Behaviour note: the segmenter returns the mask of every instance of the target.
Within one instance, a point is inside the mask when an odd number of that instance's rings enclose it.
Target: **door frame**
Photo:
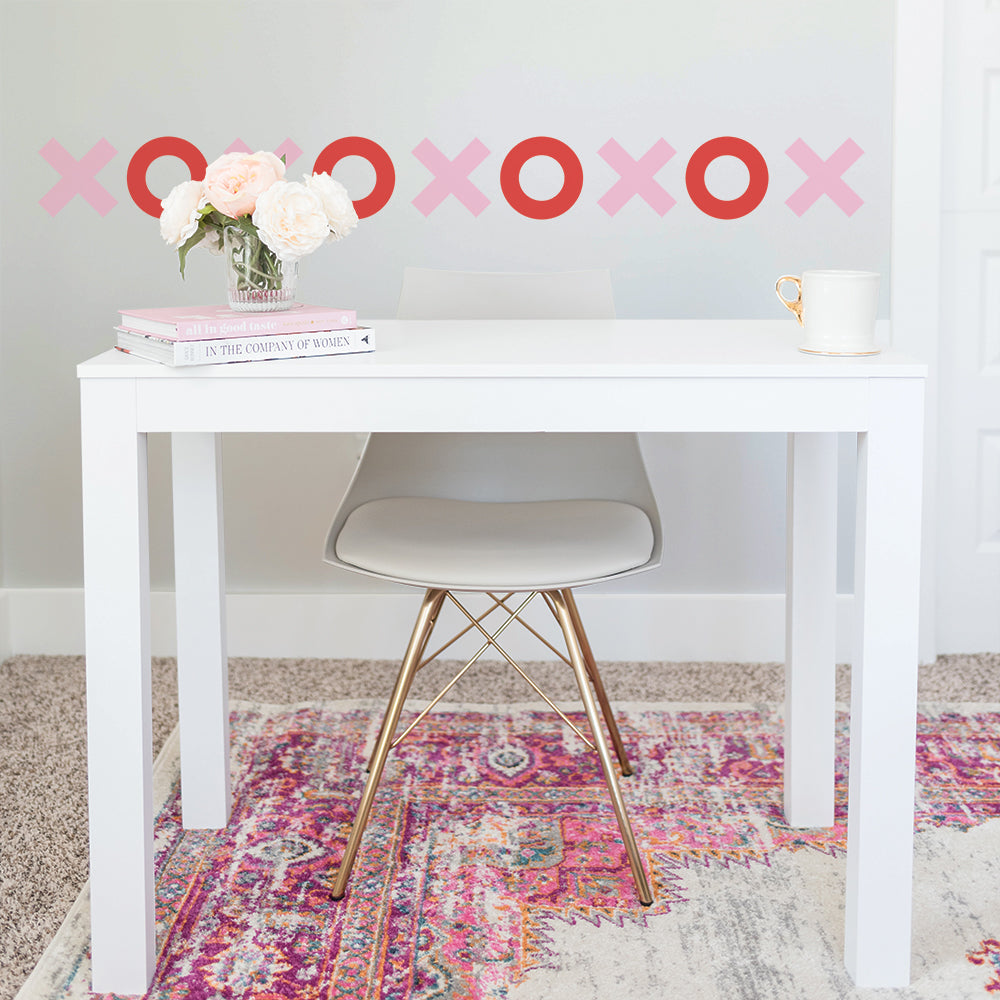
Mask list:
[[[925,471],[922,514],[923,522],[919,662],[933,662],[937,654],[936,599],[938,404],[937,366],[940,325],[942,182],[942,140],[945,0],[895,0],[894,31],[892,173],[891,177],[890,304],[892,346],[929,364],[925,417]]]

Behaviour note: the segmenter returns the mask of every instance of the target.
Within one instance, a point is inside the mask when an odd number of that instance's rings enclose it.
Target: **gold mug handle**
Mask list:
[[[776,283],[775,290],[778,297],[781,301],[796,317],[800,326],[803,326],[803,309],[802,302],[801,281],[799,277],[786,275],[779,278]],[[781,290],[782,285],[787,282],[793,283],[797,289],[797,297],[793,300],[788,299],[783,296]]]

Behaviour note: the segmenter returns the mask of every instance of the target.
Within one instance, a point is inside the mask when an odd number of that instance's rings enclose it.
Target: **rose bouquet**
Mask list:
[[[286,291],[298,260],[327,242],[345,238],[359,221],[345,187],[325,173],[306,175],[302,182],[286,181],[284,160],[271,153],[262,151],[251,154],[226,153],[207,166],[204,181],[190,180],[175,186],[161,204],[160,231],[167,244],[177,249],[182,277],[188,252],[201,245],[218,254],[225,251],[230,264],[230,305],[246,308],[280,308],[281,292]]]

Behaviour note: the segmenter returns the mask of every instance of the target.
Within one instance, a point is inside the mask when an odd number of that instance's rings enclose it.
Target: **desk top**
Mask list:
[[[886,347],[879,355],[862,357],[824,357],[797,351],[804,337],[795,320],[649,320],[460,320],[438,321],[363,320],[375,333],[376,351],[364,354],[236,363],[175,368],[135,358],[112,349],[78,365],[80,378],[196,379],[309,378],[503,378],[507,377],[606,378],[762,377],[815,378],[925,377],[928,367]],[[878,342],[885,343],[888,324],[880,323]]]

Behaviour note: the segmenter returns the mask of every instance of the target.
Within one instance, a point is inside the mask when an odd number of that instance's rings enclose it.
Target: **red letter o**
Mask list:
[[[753,211],[763,199],[767,190],[769,178],[766,162],[760,152],[750,142],[734,137],[718,137],[705,143],[696,150],[689,161],[686,172],[686,184],[691,199],[702,212],[716,219],[734,219],[742,217]],[[705,183],[705,173],[710,163],[721,156],[732,156],[741,160],[749,171],[749,181],[747,189],[742,196],[731,200],[718,199],[709,192]]]
[[[393,163],[387,152],[378,143],[363,137],[352,136],[339,139],[325,147],[316,159],[313,169],[314,173],[331,173],[333,168],[340,160],[349,156],[359,156],[367,160],[375,170],[376,179],[374,187],[368,196],[353,202],[356,213],[360,219],[372,216],[385,206],[393,193],[395,182],[395,173]]]
[[[160,137],[149,141],[140,147],[133,156],[127,168],[127,186],[134,203],[143,211],[155,218],[159,218],[162,212],[161,201],[149,190],[146,179],[149,166],[157,159],[164,156],[172,156],[180,159],[187,165],[193,180],[203,180],[208,162],[195,145],[185,140],[174,137]]]
[[[511,149],[504,160],[500,172],[501,189],[510,206],[525,217],[536,219],[551,219],[563,214],[571,208],[581,194],[583,183],[583,169],[578,157],[568,145],[554,138],[540,136],[524,140]],[[546,156],[555,160],[563,170],[564,178],[563,186],[555,196],[546,200],[534,199],[525,194],[520,184],[520,172],[525,163],[536,156]]]

